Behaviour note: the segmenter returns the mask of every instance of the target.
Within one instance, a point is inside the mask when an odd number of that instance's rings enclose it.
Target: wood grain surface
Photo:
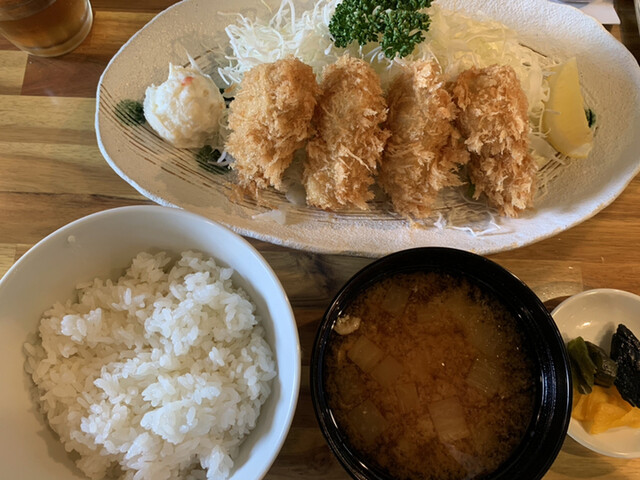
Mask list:
[[[94,128],[95,96],[98,79],[110,59],[122,44],[157,13],[172,4],[173,0],[92,0],[95,16],[93,29],[83,44],[75,51],[63,57],[50,59],[28,56],[0,37],[0,276],[35,243],[61,226],[90,213],[118,206],[150,203],[117,175],[103,159],[97,147]],[[605,287],[623,289],[640,295],[640,178],[636,178],[613,204],[582,224],[551,238],[526,247],[490,256],[527,282],[550,308],[566,297],[588,289]],[[317,426],[310,397],[308,369],[312,341],[320,318],[339,286],[371,260],[346,256],[313,254],[250,240],[274,268],[291,300],[298,324],[303,355],[303,372],[300,398],[291,430],[282,451],[267,476],[269,480],[300,479],[348,479],[347,475],[331,454]],[[640,459],[630,460],[610,458],[593,453],[567,437],[561,452],[544,479],[597,479],[628,480],[640,478]],[[622,23],[609,29],[639,60],[640,42],[632,0],[617,0],[615,4]]]

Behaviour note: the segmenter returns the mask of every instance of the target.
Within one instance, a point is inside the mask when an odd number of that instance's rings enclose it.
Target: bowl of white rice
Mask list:
[[[132,206],[103,211],[74,221],[43,239],[18,260],[0,281],[0,376],[3,384],[0,395],[0,463],[5,478],[62,480],[75,479],[171,480],[184,479],[260,479],[268,472],[285,440],[294,414],[300,385],[300,349],[296,322],[284,289],[265,259],[243,238],[204,217],[178,209],[156,206]]]

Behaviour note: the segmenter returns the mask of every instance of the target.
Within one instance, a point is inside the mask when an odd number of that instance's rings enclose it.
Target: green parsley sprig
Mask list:
[[[337,47],[345,48],[355,40],[359,45],[379,41],[385,56],[393,59],[396,55],[403,57],[409,55],[414,49],[416,45],[425,39],[423,32],[428,30],[430,23],[429,16],[420,10],[430,6],[432,0],[385,0],[381,1],[361,0],[345,0],[337,6],[329,25],[329,30]]]

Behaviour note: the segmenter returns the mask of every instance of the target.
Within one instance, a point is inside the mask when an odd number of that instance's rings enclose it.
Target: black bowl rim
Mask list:
[[[437,270],[465,276],[484,286],[514,308],[513,300],[517,294],[520,301],[516,303],[524,310],[525,318],[518,318],[528,329],[527,333],[538,337],[532,341],[542,342],[546,348],[543,352],[536,351],[541,369],[540,387],[534,417],[522,444],[499,469],[486,477],[495,480],[518,478],[522,480],[537,480],[543,477],[559,453],[566,435],[571,415],[572,399],[572,386],[568,355],[561,335],[551,315],[536,294],[521,280],[503,267],[486,257],[466,251],[447,247],[419,247],[389,254],[365,266],[350,278],[340,289],[330,303],[324,314],[316,333],[311,354],[310,377],[312,400],[317,421],[330,448],[345,470],[356,480],[387,480],[388,476],[359,460],[338,434],[335,420],[325,398],[322,377],[324,352],[328,338],[336,318],[348,303],[352,293],[356,293],[390,274],[420,270],[432,271]],[[544,412],[540,406],[546,402],[550,408]]]

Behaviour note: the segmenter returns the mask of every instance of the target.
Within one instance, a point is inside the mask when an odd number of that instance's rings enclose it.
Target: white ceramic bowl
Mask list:
[[[242,445],[232,472],[232,479],[261,479],[275,460],[289,430],[298,397],[300,380],[300,349],[297,328],[289,301],[276,275],[258,252],[240,236],[203,217],[177,209],[155,206],[134,206],[108,210],[79,219],[46,237],[25,254],[0,281],[0,380],[0,460],[2,478],[64,480],[85,478],[69,458],[62,445],[44,422],[29,394],[30,379],[23,369],[24,360],[22,345],[30,334],[36,333],[41,314],[56,301],[70,298],[77,283],[99,277],[118,278],[135,255],[144,250],[164,250],[176,255],[187,249],[200,251],[235,270],[233,281],[245,289],[256,304],[277,362],[277,376],[272,382],[272,393],[262,409],[257,425]]]
[[[640,336],[640,296],[624,291],[612,289],[593,289],[570,297],[555,308],[552,313],[565,342],[579,336],[600,346],[609,354],[611,339],[619,323],[625,324],[636,336]],[[579,443],[594,451],[607,456],[629,458],[640,457],[640,429],[625,427],[613,429],[594,435],[588,433],[579,421],[571,418],[568,434]]]

